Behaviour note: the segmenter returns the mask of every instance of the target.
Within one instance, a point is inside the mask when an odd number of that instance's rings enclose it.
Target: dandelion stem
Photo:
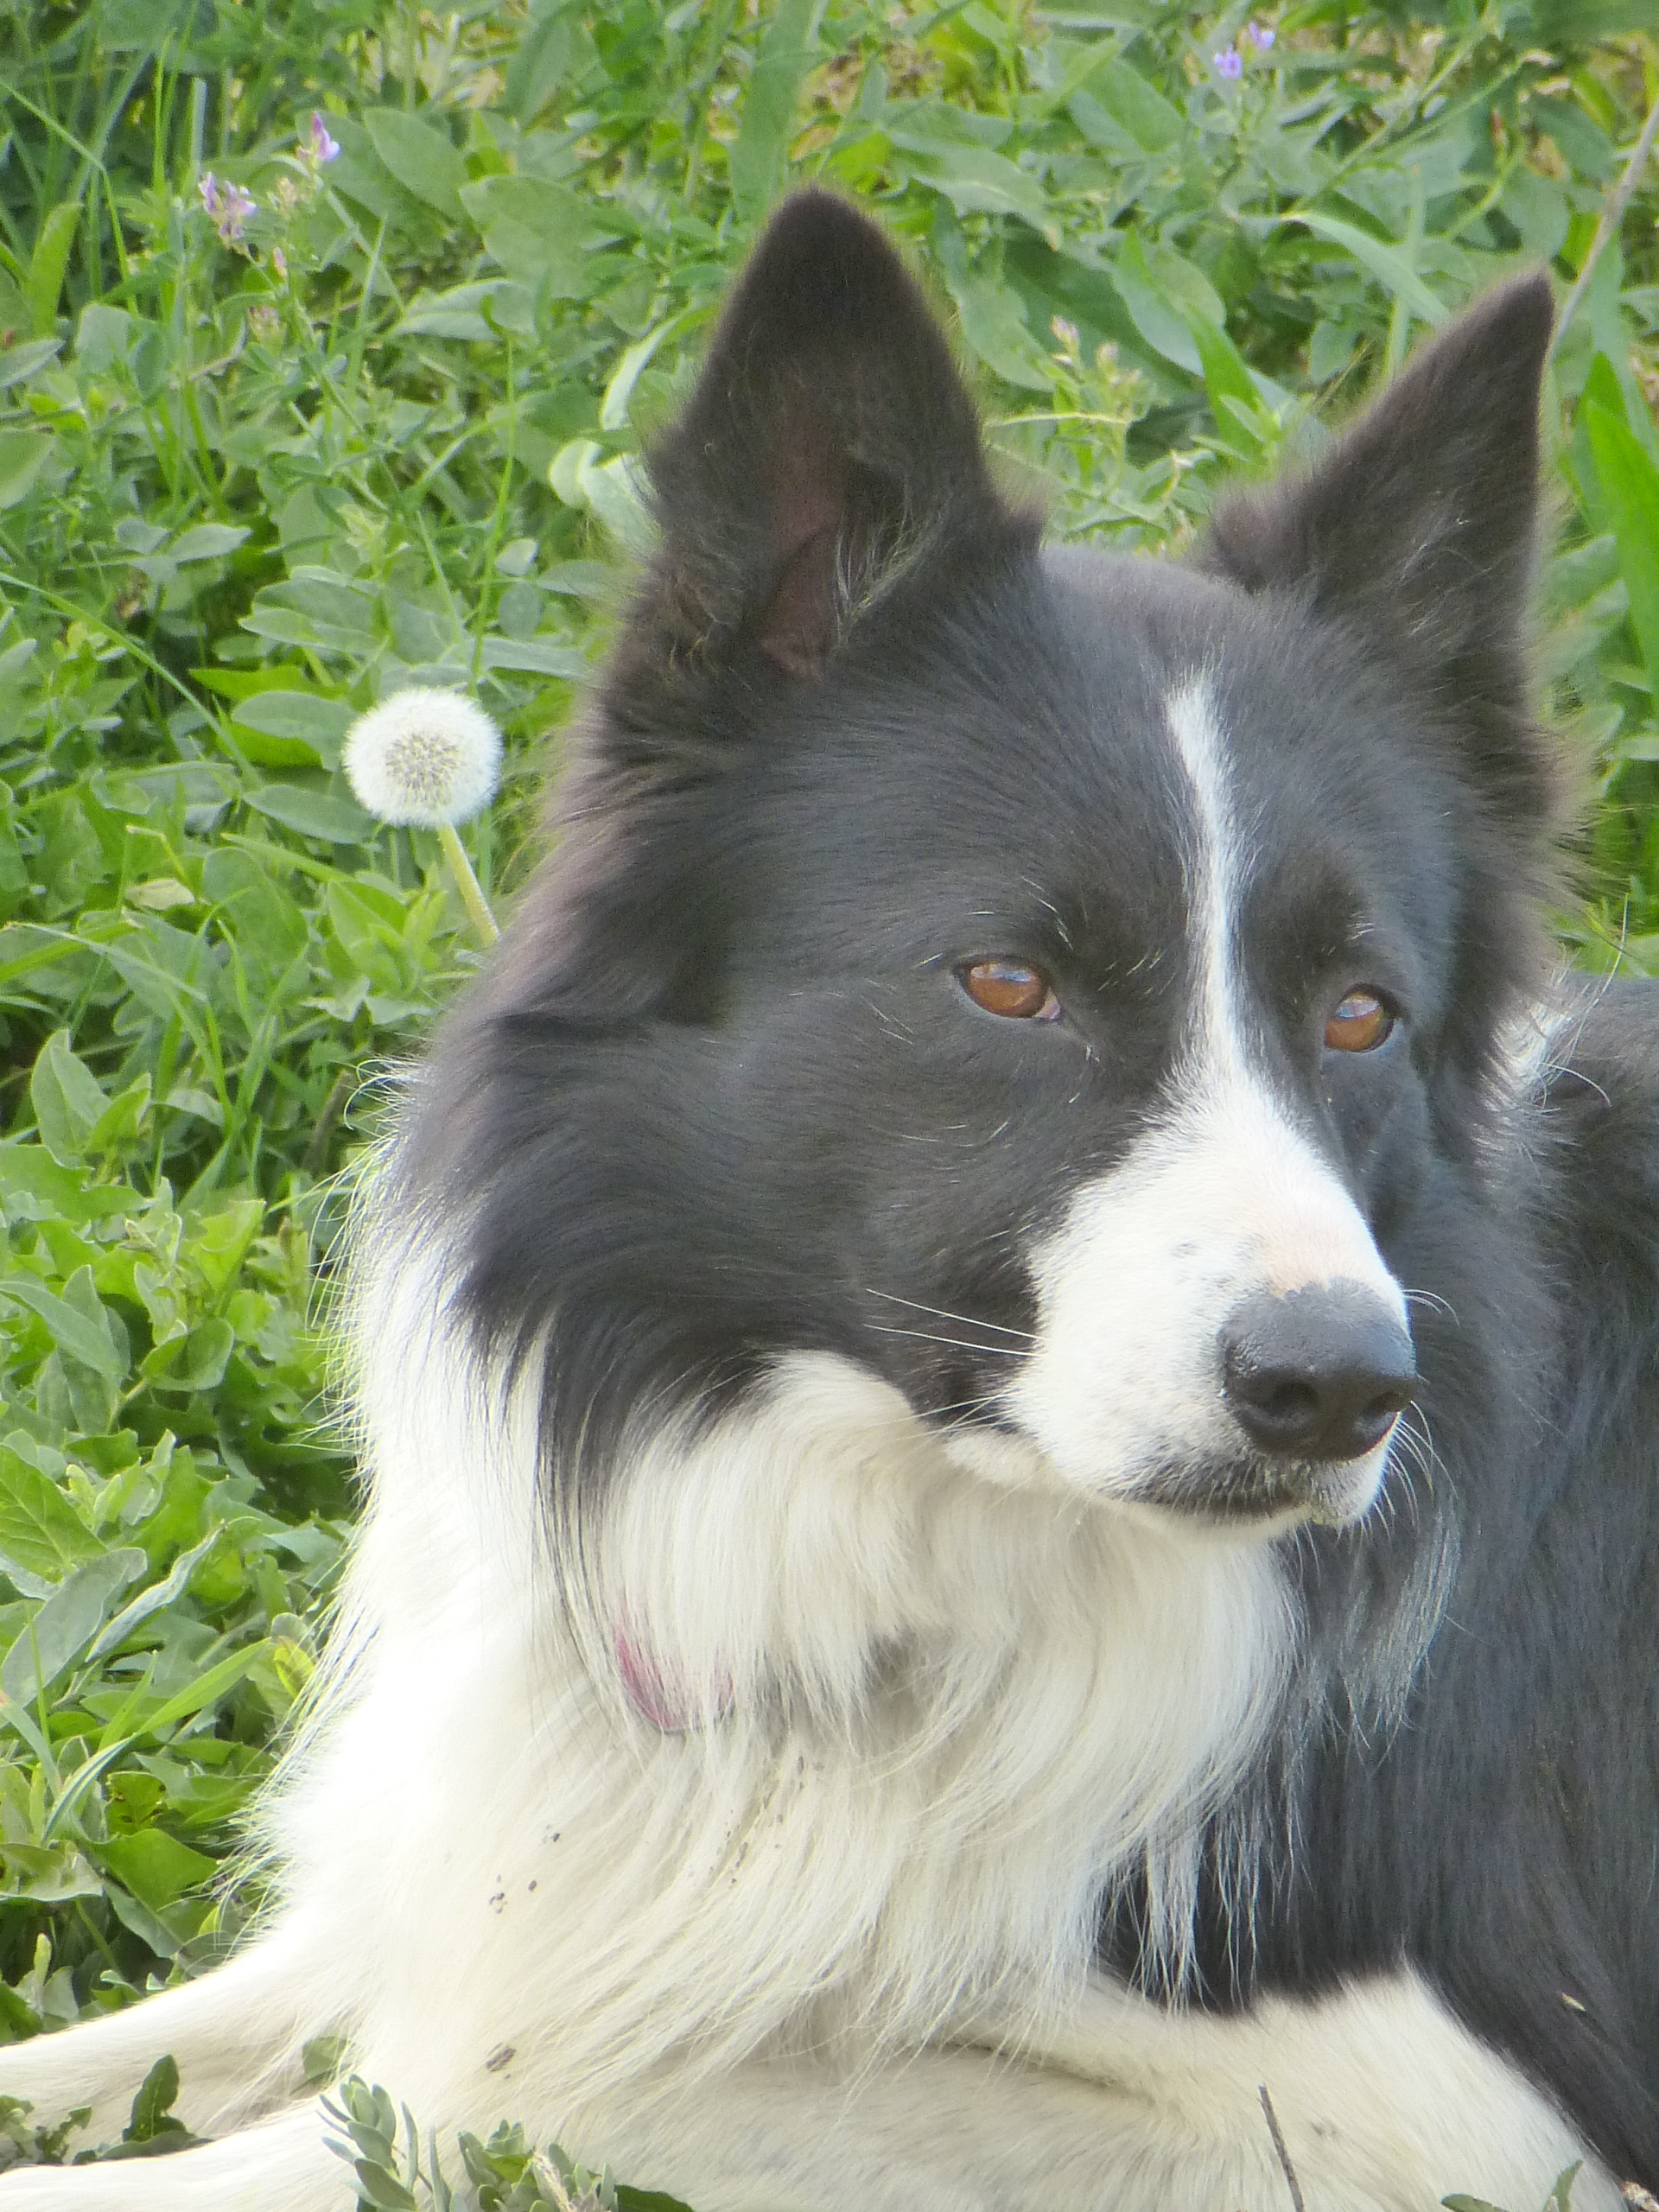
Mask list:
[[[458,891],[480,940],[487,947],[499,940],[499,930],[454,825],[446,823],[438,828],[439,839]]]

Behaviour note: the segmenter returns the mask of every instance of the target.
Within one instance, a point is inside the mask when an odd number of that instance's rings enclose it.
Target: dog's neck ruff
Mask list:
[[[722,1669],[717,1672],[711,1695],[702,1700],[690,1695],[665,1674],[644,1637],[630,1624],[616,1626],[612,1636],[617,1676],[636,1714],[664,1735],[683,1734],[702,1725],[702,1714],[711,1708],[721,1720],[730,1713],[733,1693],[729,1674]]]
[[[1282,1706],[1298,1630],[1279,1556],[1159,1515],[1090,1502],[1065,1488],[968,1472],[889,1385],[829,1355],[794,1356],[741,1410],[702,1430],[671,1420],[631,1443],[603,1483],[572,1486],[584,1519],[549,1501],[537,1440],[537,1375],[506,1390],[462,1344],[446,1272],[432,1250],[365,1237],[357,1329],[372,1496],[334,1668],[371,1684],[380,1666],[417,1664],[437,1709],[409,1718],[416,1763],[459,1699],[482,1776],[516,1772],[527,1835],[558,1831],[560,1865],[629,1941],[561,1961],[572,2088],[636,2083],[672,2050],[714,2070],[761,2046],[851,2038],[857,2049],[893,2048],[993,2017],[1005,2037],[1034,2032],[1080,1991],[1092,1961],[1102,1901],[1120,1883],[1144,1884],[1153,1948],[1178,1982],[1192,1935],[1201,1824],[1235,1790]]]

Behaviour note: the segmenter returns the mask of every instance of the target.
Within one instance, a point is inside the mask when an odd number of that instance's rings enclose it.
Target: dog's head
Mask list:
[[[729,302],[692,402],[652,461],[662,537],[592,707],[559,849],[530,892],[488,983],[448,1030],[416,1157],[465,1207],[470,1302],[487,1330],[546,1357],[554,1444],[603,1441],[639,1414],[722,1406],[796,1353],[833,1355],[892,1384],[970,1473],[1262,1528],[1364,1513],[1416,1384],[1410,1294],[1429,1293],[1479,1160],[1502,1028],[1535,982],[1553,804],[1549,758],[1529,719],[1520,635],[1535,537],[1537,390],[1552,311],[1541,276],[1510,283],[1452,324],[1306,476],[1235,499],[1184,567],[1044,549],[987,473],[976,418],[924,299],[880,232],[836,199],[806,193],[779,213]]]

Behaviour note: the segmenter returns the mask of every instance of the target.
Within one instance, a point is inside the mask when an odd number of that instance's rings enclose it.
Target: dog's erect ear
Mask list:
[[[766,228],[725,311],[689,407],[651,456],[650,471],[664,539],[645,612],[668,625],[670,650],[709,662],[750,645],[798,676],[816,671],[850,618],[894,575],[938,545],[1008,520],[985,471],[976,411],[955,370],[943,331],[897,255],[875,226],[834,196],[814,189],[786,200]]]
[[[1541,382],[1554,315],[1549,283],[1541,271],[1497,288],[1440,332],[1306,477],[1224,503],[1198,555],[1199,564],[1255,590],[1282,588],[1309,594],[1320,610],[1354,621],[1388,646],[1403,678],[1426,683],[1463,722],[1483,772],[1521,811],[1537,805],[1541,768],[1525,737],[1524,620],[1536,548]]]

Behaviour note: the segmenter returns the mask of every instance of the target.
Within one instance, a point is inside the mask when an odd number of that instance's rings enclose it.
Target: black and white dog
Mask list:
[[[588,715],[562,838],[481,985],[446,1026],[361,1209],[353,1338],[369,1498],[324,1693],[265,1809],[283,1901],[245,1952],[199,1983],[0,2059],[0,2090],[117,2122],[148,2063],[171,2050],[206,2146],[147,2163],[14,2175],[0,2206],[317,2212],[352,2198],[297,2062],[306,2037],[344,2034],[353,2066],[441,2128],[508,2115],[708,2212],[1275,2212],[1287,2189],[1259,2096],[1266,2085],[1310,2212],[1422,2212],[1457,2189],[1528,2212],[1579,2158],[1576,2212],[1615,2206],[1622,2177],[1659,2186],[1659,1024],[1644,994],[1559,987],[1543,926],[1566,798],[1523,664],[1548,287],[1523,278],[1455,321],[1305,479],[1234,499],[1183,568],[1050,549],[996,492],[942,333],[881,235],[836,200],[807,193],[779,213],[735,292],[690,407],[653,463],[663,541]]]

